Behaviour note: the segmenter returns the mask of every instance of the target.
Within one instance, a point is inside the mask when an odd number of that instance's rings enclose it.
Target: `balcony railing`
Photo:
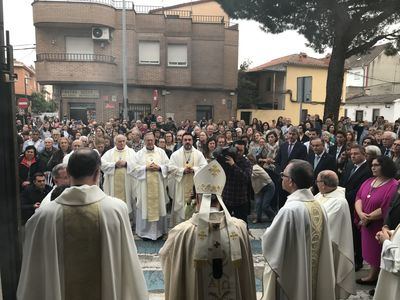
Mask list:
[[[108,63],[112,64],[115,63],[115,57],[106,55],[96,54],[88,54],[68,53],[40,53],[36,55],[37,59],[38,62],[49,61],[64,61],[87,62],[95,62]]]
[[[82,3],[93,3],[106,5],[112,7],[116,9],[122,9],[123,7],[123,1],[105,0],[34,0],[34,2],[72,2],[77,3],[75,2]],[[133,9],[134,5],[134,1],[125,1],[125,8],[128,9]]]
[[[156,6],[134,5],[134,1],[125,1],[125,8],[129,10],[134,10],[136,14],[162,14],[166,17],[173,18],[191,18],[193,23],[212,24],[224,24],[225,28],[233,26],[238,24],[230,21],[229,19],[227,20],[222,16],[193,15],[190,10],[172,10],[165,7],[160,6]],[[105,5],[112,7],[116,9],[123,9],[123,1],[107,0],[34,0],[34,2],[62,2],[85,3],[95,3]]]

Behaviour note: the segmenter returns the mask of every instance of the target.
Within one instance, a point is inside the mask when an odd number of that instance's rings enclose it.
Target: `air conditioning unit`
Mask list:
[[[110,39],[110,31],[108,27],[93,27],[92,30],[92,39],[95,40],[109,41]]]

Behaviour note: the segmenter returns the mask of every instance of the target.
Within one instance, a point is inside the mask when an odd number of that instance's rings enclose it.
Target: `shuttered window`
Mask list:
[[[139,64],[160,64],[160,43],[157,41],[140,41],[139,44]]]
[[[312,100],[312,77],[298,77],[297,80],[297,101],[300,102],[311,102]]]
[[[168,66],[182,67],[186,67],[187,65],[187,45],[181,44],[169,44],[168,47]]]

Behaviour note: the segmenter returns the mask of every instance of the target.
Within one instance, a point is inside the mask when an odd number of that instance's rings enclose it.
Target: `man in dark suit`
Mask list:
[[[346,140],[346,136],[345,132],[341,131],[337,131],[336,136],[336,144],[330,147],[329,150],[329,154],[333,155],[337,161],[343,151],[345,151],[346,147],[345,146]]]
[[[309,151],[308,160],[313,167],[314,173],[314,180],[315,181],[319,173],[324,170],[331,170],[336,172],[336,161],[335,157],[325,152],[325,148],[324,141],[320,138],[316,138],[310,141],[310,147],[313,151]],[[314,195],[316,195],[319,191],[317,184],[314,182],[312,189]]]
[[[384,221],[384,225],[382,230],[386,229],[387,230],[395,230],[398,224],[400,224],[400,188],[395,195],[394,198],[391,203],[389,208],[388,213]]]
[[[350,155],[352,163],[347,165],[340,180],[340,185],[346,189],[346,198],[348,202],[350,210],[352,220],[354,220],[354,206],[356,199],[356,195],[360,187],[368,178],[372,177],[372,173],[371,169],[366,160],[365,149],[360,145],[352,145]],[[355,263],[355,267],[356,271],[362,268],[363,262],[362,254],[361,249],[361,241],[360,232],[353,222],[353,239],[354,245]]]
[[[279,149],[275,160],[276,166],[276,171],[279,173],[285,169],[291,159],[299,159],[307,161],[307,150],[305,146],[298,141],[298,130],[293,125],[288,129],[287,136],[287,141],[282,144]],[[278,184],[279,200],[279,207],[282,207],[286,201],[288,194],[287,192],[283,190],[281,184]]]
[[[290,160],[295,159],[307,160],[307,150],[304,145],[297,141],[298,135],[298,130],[293,125],[288,129],[287,136],[287,141],[282,144],[279,149],[275,160],[277,169],[278,172],[282,172],[288,164]]]

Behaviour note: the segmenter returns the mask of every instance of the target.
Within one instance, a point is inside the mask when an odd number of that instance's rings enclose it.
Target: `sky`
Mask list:
[[[315,53],[311,48],[305,47],[306,39],[293,31],[288,31],[277,35],[269,34],[261,30],[259,25],[256,21],[238,20],[239,26],[239,57],[238,61],[239,65],[246,60],[252,62],[251,66],[254,67],[279,57],[302,52],[306,52],[309,56],[322,57],[323,55]],[[5,30],[10,30],[10,40],[15,49],[28,48],[34,47],[35,41],[35,31],[32,18],[32,5],[33,0],[3,0]],[[28,65],[33,65],[36,54],[34,49],[26,49],[24,50],[14,50],[14,57]],[[189,0],[137,0],[133,2],[138,5],[161,6],[167,6],[191,1]]]

